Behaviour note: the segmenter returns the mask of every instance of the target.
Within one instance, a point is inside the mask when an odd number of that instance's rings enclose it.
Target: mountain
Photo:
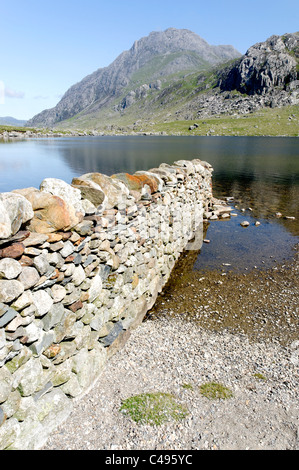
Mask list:
[[[282,36],[275,35],[262,42],[253,45],[243,56],[230,46],[211,46],[198,36],[187,30],[176,30],[171,28],[164,32],[154,33],[134,43],[133,47],[119,56],[109,67],[97,71],[69,89],[55,108],[44,111],[31,120],[27,125],[39,127],[53,127],[65,129],[84,129],[115,133],[140,132],[159,132],[166,123],[174,123],[173,129],[179,128],[175,123],[212,117],[235,116],[245,116],[259,110],[286,106],[299,105],[299,33],[288,33]]]
[[[72,86],[64,95],[59,103],[53,108],[40,113],[27,122],[27,126],[42,127],[52,127],[79,114],[83,115],[92,115],[116,103],[116,99],[122,97],[123,104],[130,103],[134,97],[144,96],[148,89],[160,90],[163,82],[169,77],[179,74],[207,69],[212,66],[241,56],[239,52],[231,46],[212,46],[199,36],[189,30],[170,28],[163,32],[152,32],[148,36],[135,41],[131,49],[120,54],[112,64],[107,67],[99,69],[86,77],[80,82]]]
[[[0,117],[0,125],[4,125],[13,126],[23,127],[25,125],[26,121],[27,120],[19,120],[9,116],[5,116],[7,117]]]

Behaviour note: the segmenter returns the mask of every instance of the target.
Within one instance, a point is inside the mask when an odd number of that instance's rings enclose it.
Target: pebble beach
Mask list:
[[[160,296],[154,309],[137,329],[133,330],[129,339],[123,349],[111,358],[96,384],[83,399],[78,400],[69,419],[50,436],[43,450],[183,450],[299,450],[298,370],[299,366],[298,317],[298,259],[297,254],[289,265],[276,266],[274,270],[250,274],[242,278],[242,288],[240,293],[240,278],[212,273],[203,282],[202,292],[209,294],[209,282],[218,287],[217,299],[229,291],[235,300],[230,303],[225,300],[215,314],[215,300],[210,295],[204,315],[197,315],[203,321],[196,321],[194,298],[186,285],[184,291],[187,300],[178,304],[178,296],[182,296],[180,289],[172,291],[173,299]],[[171,393],[176,400],[188,409],[188,415],[180,422],[170,420],[159,426],[137,423],[120,410],[123,401],[134,395],[154,392]],[[233,393],[229,399],[210,399],[200,394],[200,385],[211,382],[222,384]],[[253,304],[257,314],[252,321]],[[234,322],[234,326],[229,322],[230,317]],[[264,328],[256,327],[264,323]],[[262,301],[257,304],[257,297]]]

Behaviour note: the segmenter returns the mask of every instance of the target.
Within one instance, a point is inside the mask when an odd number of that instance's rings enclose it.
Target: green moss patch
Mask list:
[[[200,387],[200,393],[204,396],[209,399],[228,399],[233,397],[233,394],[231,390],[223,385],[218,383],[213,382],[209,382],[209,383],[202,384]]]
[[[139,424],[160,425],[168,421],[174,420],[175,421],[182,421],[188,414],[188,410],[176,401],[173,395],[166,393],[156,392],[158,393],[146,393],[134,396],[131,397],[123,401],[120,411],[130,417],[134,421]]]

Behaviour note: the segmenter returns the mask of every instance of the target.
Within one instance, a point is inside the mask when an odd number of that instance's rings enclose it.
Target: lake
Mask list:
[[[0,143],[0,193],[15,189],[33,186],[38,188],[42,180],[47,177],[59,178],[71,184],[72,178],[89,172],[99,172],[109,175],[120,172],[133,173],[138,170],[145,170],[156,167],[163,162],[170,164],[177,160],[198,158],[209,162],[214,167],[213,182],[213,192],[216,197],[231,197],[237,216],[225,221],[211,222],[205,235],[212,243],[204,244],[194,264],[194,269],[220,269],[223,263],[230,264],[232,269],[251,269],[257,266],[262,268],[270,266],[274,262],[282,262],[292,256],[294,246],[299,240],[299,215],[298,211],[299,191],[299,138],[238,137],[120,136],[101,136],[99,137],[74,137],[34,139],[4,142]],[[240,228],[240,221],[245,219],[251,223],[247,229]],[[296,220],[287,219],[283,216],[295,216]],[[254,224],[257,220],[262,224],[258,228]],[[284,217],[276,218],[277,211]]]

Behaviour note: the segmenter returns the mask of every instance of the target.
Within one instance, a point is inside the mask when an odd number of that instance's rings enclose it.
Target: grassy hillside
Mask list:
[[[247,115],[223,116],[218,116],[206,119],[187,121],[175,121],[157,124],[147,127],[147,131],[157,132],[161,131],[167,134],[178,135],[218,135],[223,136],[227,135],[254,136],[299,136],[299,105],[272,109],[266,108]],[[189,130],[189,126],[194,127],[194,124],[198,125],[195,129]]]
[[[146,96],[138,100],[126,109],[120,109],[119,104],[125,95],[115,100],[109,108],[93,114],[79,114],[71,119],[57,125],[57,129],[95,129],[106,134],[147,133],[164,133],[170,135],[265,135],[274,136],[278,135],[299,136],[299,106],[287,106],[272,108],[268,107],[244,114],[234,111],[228,114],[222,114],[199,118],[198,113],[203,98],[215,97],[215,93],[219,92],[218,83],[219,71],[225,70],[224,65],[200,72],[169,76],[164,79],[160,90],[151,89]],[[247,96],[236,91],[230,93],[231,97],[237,100]],[[140,77],[136,77],[136,83],[140,83]],[[227,64],[228,69],[234,61],[232,61]],[[193,130],[188,129],[196,124]]]
[[[299,105],[272,109],[268,108],[246,115],[220,116],[194,120],[171,120],[164,122],[162,117],[159,122],[141,121],[127,127],[114,125],[110,129],[106,129],[104,133],[109,135],[120,134],[137,134],[141,133],[154,134],[176,135],[229,136],[286,136],[299,137]],[[14,131],[25,134],[27,130],[36,133],[40,133],[40,130],[31,128],[7,126],[0,126],[0,135],[4,132],[10,132]],[[53,134],[68,134],[68,128],[63,129],[53,129]],[[83,129],[76,126],[72,129],[76,129],[79,132],[83,132]],[[45,129],[42,131],[46,134],[50,131]],[[95,119],[94,124],[98,121]]]

